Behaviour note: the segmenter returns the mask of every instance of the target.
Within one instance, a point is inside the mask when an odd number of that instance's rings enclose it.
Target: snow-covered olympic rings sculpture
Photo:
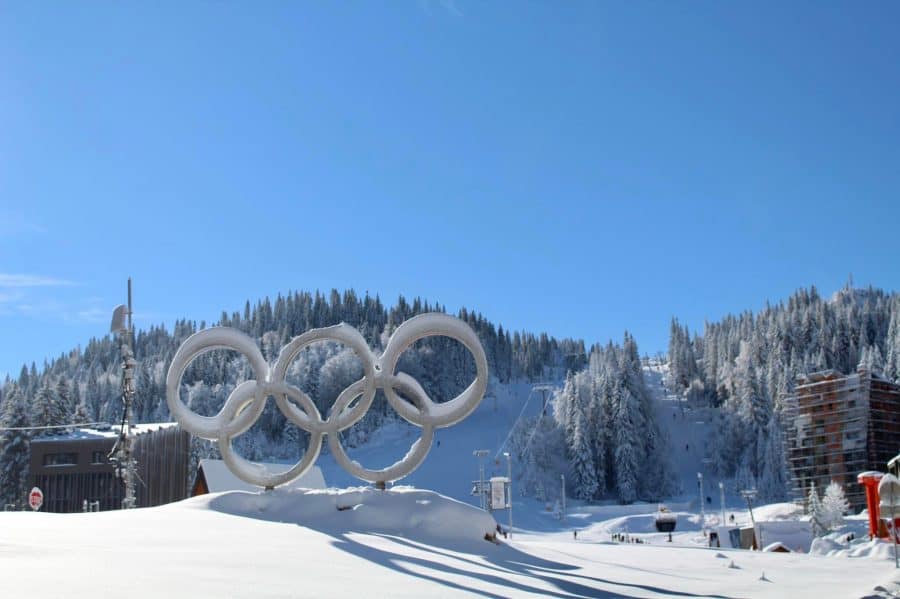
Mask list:
[[[184,341],[174,356],[167,375],[166,396],[170,412],[183,428],[194,435],[217,442],[226,465],[236,476],[250,484],[270,488],[286,483],[304,474],[313,464],[320,453],[323,435],[327,435],[330,449],[336,461],[352,475],[365,481],[381,484],[405,477],[423,462],[431,446],[435,429],[453,425],[468,416],[483,399],[488,379],[486,356],[477,335],[465,322],[442,313],[427,313],[408,319],[396,329],[380,356],[371,351],[363,336],[353,326],[343,324],[308,331],[294,338],[283,347],[274,366],[270,367],[256,343],[249,336],[234,328],[216,327],[197,332]],[[422,435],[401,460],[383,470],[370,470],[349,459],[338,434],[366,416],[378,389],[382,389],[388,402],[407,421],[422,428]],[[455,398],[442,404],[434,402],[414,377],[395,371],[400,355],[416,341],[431,336],[446,336],[463,344],[473,355],[476,368],[476,379]],[[284,381],[288,367],[303,349],[318,341],[336,341],[352,349],[362,363],[364,376],[340,392],[324,421],[314,403],[304,391]],[[216,349],[236,350],[247,358],[255,377],[236,386],[218,413],[209,417],[196,414],[181,400],[179,390],[184,372],[190,363],[201,354]],[[305,454],[298,463],[283,472],[275,473],[238,455],[233,449],[233,440],[246,431],[259,419],[269,396],[274,397],[278,407],[288,420],[311,435]]]

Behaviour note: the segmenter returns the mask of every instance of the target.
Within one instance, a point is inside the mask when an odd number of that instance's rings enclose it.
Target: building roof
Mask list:
[[[238,490],[257,492],[262,488],[245,482],[233,474],[222,460],[214,459],[202,459],[199,464],[198,477],[202,471],[209,493]],[[304,475],[278,488],[295,488],[318,489],[327,488],[321,470],[318,466],[312,466]],[[288,465],[271,463],[258,463],[270,473],[282,472],[287,469]]]
[[[71,429],[60,429],[66,431],[62,433],[36,437],[32,439],[31,443],[42,442],[53,442],[75,440],[79,440],[114,439],[118,437],[120,429],[118,425],[109,425],[98,427],[78,427]],[[177,426],[179,424],[175,422],[167,422],[163,423],[146,423],[134,425],[134,433],[138,435]]]

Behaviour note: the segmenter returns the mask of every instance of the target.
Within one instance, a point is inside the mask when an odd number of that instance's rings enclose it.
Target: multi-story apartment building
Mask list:
[[[813,373],[800,378],[793,394],[785,398],[785,436],[794,497],[799,500],[805,498],[811,484],[815,484],[821,494],[832,479],[841,484],[853,509],[865,508],[865,491],[855,480],[858,473],[869,470],[884,470],[888,461],[900,452],[900,386],[892,383],[860,366],[855,374],[843,375],[833,370]]]

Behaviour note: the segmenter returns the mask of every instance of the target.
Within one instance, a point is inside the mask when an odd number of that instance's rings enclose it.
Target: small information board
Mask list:
[[[492,509],[504,509],[508,507],[507,498],[507,489],[508,479],[505,477],[494,477],[490,479],[491,500],[490,503]]]

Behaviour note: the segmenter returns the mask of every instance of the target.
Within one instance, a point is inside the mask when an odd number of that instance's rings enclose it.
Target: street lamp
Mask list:
[[[698,483],[700,504],[701,518],[701,531],[705,533],[705,509],[704,505],[703,482],[703,474],[700,472],[697,473]]]
[[[509,516],[508,537],[512,539],[513,529],[513,517],[512,512],[513,508],[512,501],[513,497],[511,469],[511,456],[509,452],[504,452],[503,454],[507,461],[508,469],[508,504]]]

